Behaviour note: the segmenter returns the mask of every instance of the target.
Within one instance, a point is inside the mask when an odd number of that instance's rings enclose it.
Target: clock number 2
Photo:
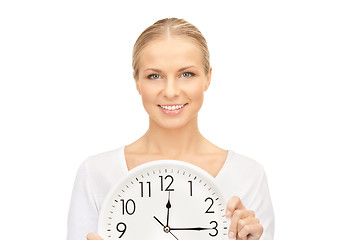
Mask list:
[[[174,180],[172,176],[171,175],[167,175],[165,178],[165,181],[168,177],[171,178],[171,182],[170,183],[165,190],[166,191],[174,191],[174,189],[169,189],[170,185],[172,184]],[[163,189],[163,176],[159,176],[161,179],[161,191],[165,191]]]
[[[127,213],[127,214],[132,215],[135,211],[136,207],[135,202],[131,199],[127,200],[126,203],[126,205],[124,199],[121,199],[122,203],[122,212],[123,216],[125,213],[125,209]],[[128,205],[131,205],[132,203],[133,207],[132,211],[129,211],[128,209]],[[132,202],[131,203],[131,204],[128,203]]]
[[[205,200],[206,203],[207,200],[211,200],[212,201],[210,206],[209,207],[206,211],[205,213],[214,213],[214,211],[209,211],[212,206],[214,202],[212,198],[211,197],[207,197]]]
[[[116,227],[117,231],[121,233],[123,233],[118,237],[121,238],[124,234],[125,232],[127,227],[125,223],[121,222],[119,222]],[[123,226],[123,229],[119,229],[120,224],[121,225]]]

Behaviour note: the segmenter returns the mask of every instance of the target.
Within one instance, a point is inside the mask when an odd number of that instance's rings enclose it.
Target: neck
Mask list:
[[[166,156],[172,159],[179,159],[184,156],[188,154],[197,153],[202,143],[205,139],[201,134],[198,128],[197,117],[185,125],[179,128],[165,128],[159,125],[155,122],[150,119],[148,131],[144,134],[144,139],[147,151],[150,152]]]

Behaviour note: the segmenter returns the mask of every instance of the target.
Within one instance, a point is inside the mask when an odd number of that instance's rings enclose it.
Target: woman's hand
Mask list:
[[[228,235],[230,239],[234,239],[236,235],[237,240],[259,240],[263,232],[263,226],[260,224],[259,219],[255,218],[255,213],[251,210],[247,210],[244,206],[239,197],[235,196],[229,199],[227,206],[226,213],[226,217],[231,219],[229,230],[229,235]]]
[[[86,237],[87,239],[88,240],[102,240],[104,239],[99,236],[93,233],[88,233]]]

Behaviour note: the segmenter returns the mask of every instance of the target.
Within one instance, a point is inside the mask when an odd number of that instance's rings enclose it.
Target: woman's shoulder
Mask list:
[[[81,165],[82,165],[88,170],[86,171],[97,172],[97,171],[101,172],[104,170],[120,169],[118,168],[121,167],[121,160],[123,148],[123,144],[122,146],[117,147],[107,151],[105,151],[90,155],[84,160],[83,161]]]
[[[249,199],[253,193],[258,192],[258,190],[265,179],[265,173],[263,165],[253,158],[229,149],[228,157],[222,173],[218,176],[217,181],[222,187],[226,199],[234,195],[238,196],[242,199],[247,203],[248,197]]]
[[[229,150],[230,158],[230,165],[233,165],[231,166],[244,170],[242,171],[250,170],[251,172],[256,171],[263,171],[264,169],[263,165],[260,163],[255,159],[246,155],[242,154],[232,150]]]
[[[224,167],[224,171],[222,175],[226,178],[231,178],[238,181],[249,184],[253,181],[255,181],[261,178],[265,175],[265,173],[263,165],[253,158],[243,154],[241,154],[235,151],[231,150],[229,150],[228,155],[229,153],[226,163]]]

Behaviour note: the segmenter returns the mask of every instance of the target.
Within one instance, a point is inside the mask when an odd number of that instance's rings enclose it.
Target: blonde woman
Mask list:
[[[79,167],[74,185],[68,218],[68,240],[98,240],[102,238],[96,234],[98,217],[101,205],[108,191],[114,183],[130,170],[146,162],[163,159],[174,159],[184,161],[195,165],[203,169],[213,176],[218,184],[224,188],[225,199],[229,199],[226,208],[226,216],[232,219],[228,234],[230,238],[254,240],[273,240],[274,226],[274,215],[265,172],[262,166],[254,160],[230,150],[221,149],[206,139],[200,132],[198,126],[198,113],[203,103],[204,93],[210,86],[212,69],[209,62],[209,53],[206,41],[199,30],[194,26],[183,19],[167,18],[156,22],[141,34],[134,45],[132,66],[134,70],[133,74],[137,91],[141,96],[143,105],[149,116],[149,127],[145,134],[135,141],[128,145],[123,145],[116,149],[89,157]]]

